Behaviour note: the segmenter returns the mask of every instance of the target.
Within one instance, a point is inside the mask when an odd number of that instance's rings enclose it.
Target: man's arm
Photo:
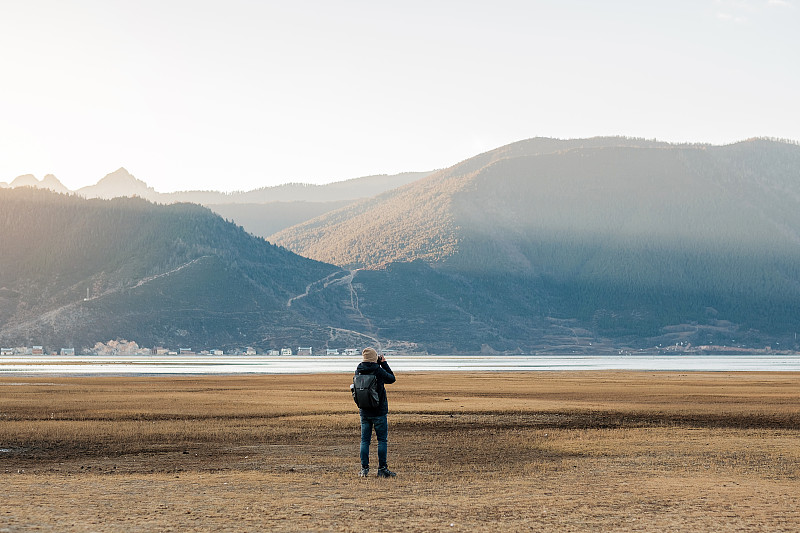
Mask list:
[[[379,373],[380,377],[385,384],[390,384],[395,383],[396,379],[384,356],[380,356],[379,361],[381,368],[379,369]]]

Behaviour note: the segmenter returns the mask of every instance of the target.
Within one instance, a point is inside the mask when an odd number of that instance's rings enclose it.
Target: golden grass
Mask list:
[[[390,388],[390,466],[399,473],[395,480],[358,479],[358,414],[348,393],[349,375],[80,378],[0,378],[0,530],[107,531],[360,531],[370,527],[383,531],[522,531],[548,529],[570,531],[697,531],[746,530],[793,531],[800,528],[800,373],[543,372],[539,373],[402,373]]]

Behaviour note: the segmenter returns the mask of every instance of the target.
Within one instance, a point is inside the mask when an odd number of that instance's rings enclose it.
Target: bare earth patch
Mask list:
[[[0,531],[326,531],[530,531],[798,531],[800,523],[800,373],[543,372],[539,373],[402,373],[390,388],[390,467],[399,474],[394,480],[358,479],[358,415],[348,391],[349,375],[0,379]]]

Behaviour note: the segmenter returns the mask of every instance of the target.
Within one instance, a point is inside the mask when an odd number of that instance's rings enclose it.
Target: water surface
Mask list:
[[[192,356],[3,356],[0,360],[0,376],[27,375],[64,376],[77,375],[201,375],[224,374],[288,374],[353,372],[361,357],[328,356],[308,357],[293,356],[277,357],[255,356]],[[392,369],[399,372],[422,371],[535,371],[590,370],[676,371],[800,371],[800,355],[737,355],[670,356],[662,355],[593,356],[577,355],[554,356],[399,356],[388,359]]]

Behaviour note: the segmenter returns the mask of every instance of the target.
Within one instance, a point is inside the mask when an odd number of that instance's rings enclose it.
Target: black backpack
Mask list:
[[[356,374],[353,378],[353,384],[351,387],[352,396],[356,404],[360,409],[373,410],[377,409],[380,403],[380,399],[377,386],[378,382],[377,376],[373,374]]]

